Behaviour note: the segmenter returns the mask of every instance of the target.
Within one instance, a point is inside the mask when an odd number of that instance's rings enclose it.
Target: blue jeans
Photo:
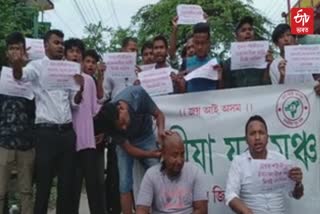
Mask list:
[[[134,157],[130,156],[127,152],[122,149],[121,146],[117,145],[116,151],[117,155],[119,175],[119,187],[120,193],[127,193],[131,191],[132,191],[133,185],[133,167]],[[159,147],[157,147],[156,139],[154,134],[153,134],[140,141],[133,142],[132,145],[138,148],[146,151],[150,151],[155,150]],[[145,158],[147,159],[142,159],[140,160],[145,169],[147,169],[150,167],[159,163],[159,159],[153,158]]]

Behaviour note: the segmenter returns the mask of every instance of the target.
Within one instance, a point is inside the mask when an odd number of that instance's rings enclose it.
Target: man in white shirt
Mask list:
[[[312,75],[308,74],[292,74],[288,75],[286,72],[286,60],[284,59],[285,55],[285,46],[293,45],[297,45],[296,38],[293,34],[292,36],[290,25],[286,24],[283,23],[278,25],[275,29],[272,34],[272,40],[276,46],[280,49],[280,55],[278,58],[274,59],[270,66],[270,71],[269,73],[272,84],[293,84],[308,82],[313,82],[314,80]]]
[[[275,160],[285,160],[285,157],[278,152],[267,150],[268,136],[267,126],[264,120],[261,116],[255,115],[248,119],[246,126],[246,139],[248,146],[248,151],[235,158],[232,163],[229,172],[226,188],[226,193],[225,195],[226,203],[236,214],[285,214],[284,194],[280,191],[272,191],[266,194],[260,193],[252,193],[252,189],[254,189],[255,185],[251,174],[252,170],[251,163],[254,159]],[[296,199],[300,199],[303,195],[304,190],[302,182],[302,177],[303,177],[301,169],[297,167],[293,167],[288,174],[289,178],[295,182],[295,186],[291,194]]]
[[[47,213],[49,195],[53,179],[57,174],[58,180],[57,192],[58,192],[56,214],[64,214],[71,213],[71,198],[74,176],[75,147],[76,137],[75,133],[72,127],[71,107],[76,107],[81,102],[83,87],[83,78],[79,75],[74,76],[81,89],[77,92],[69,90],[48,90],[44,88],[40,77],[42,72],[46,72],[44,65],[50,60],[62,60],[64,52],[63,41],[64,34],[58,30],[49,30],[44,37],[44,43],[46,55],[43,59],[33,61],[23,68],[22,60],[22,56],[17,58],[13,65],[13,74],[15,79],[25,81],[31,82],[35,96],[36,110],[36,117],[35,121],[36,131],[35,135],[37,139],[35,144],[36,154],[35,160],[36,180],[36,197],[34,210],[34,214],[42,214]]]

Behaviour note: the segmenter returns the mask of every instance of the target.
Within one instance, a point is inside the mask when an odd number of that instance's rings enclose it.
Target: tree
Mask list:
[[[102,55],[107,52],[108,48],[107,50],[108,43],[105,41],[105,37],[111,33],[113,31],[112,28],[108,27],[104,27],[101,22],[98,22],[98,24],[89,24],[89,25],[85,27],[85,32],[87,35],[83,40],[86,45],[86,48],[93,49],[94,49],[101,55]]]
[[[272,24],[264,17],[257,12],[255,10],[250,4],[253,0],[249,0],[245,3],[239,0],[179,0],[160,0],[159,2],[153,5],[148,5],[141,8],[136,15],[132,17],[131,27],[137,29],[137,37],[139,38],[139,42],[142,43],[152,38],[156,35],[161,34],[169,38],[171,30],[171,20],[176,14],[176,6],[183,3],[188,4],[196,4],[201,5],[204,11],[208,14],[209,18],[208,22],[211,26],[211,30],[212,48],[213,52],[221,57],[230,49],[230,43],[234,41],[234,37],[233,33],[236,25],[241,17],[248,16],[252,16],[255,21],[255,27],[256,35],[260,38],[269,38],[270,34],[266,28]],[[187,35],[191,33],[191,26],[179,26],[178,43],[178,47],[185,43]]]
[[[38,12],[36,8],[28,7],[21,1],[13,0],[0,0],[0,38],[0,66],[5,65],[5,39],[7,35],[15,31],[21,32],[27,36],[32,36],[32,32],[34,20],[34,17],[37,16]]]

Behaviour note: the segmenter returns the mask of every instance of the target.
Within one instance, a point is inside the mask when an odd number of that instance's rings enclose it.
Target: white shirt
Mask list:
[[[136,78],[133,79],[127,78],[120,79],[122,78],[113,79],[108,73],[104,76],[104,81],[103,85],[104,89],[104,100],[112,99],[128,86],[132,86]]]
[[[42,59],[36,60],[30,62],[23,69],[22,81],[29,81],[32,83],[33,91],[35,96],[36,112],[36,116],[35,123],[38,124],[42,123],[59,124],[63,124],[72,122],[71,106],[75,107],[77,106],[74,102],[75,91],[67,90],[48,90],[44,89],[40,80],[41,73],[45,72],[45,65],[49,60],[46,56]]]
[[[248,150],[242,154],[236,157],[232,162],[229,172],[227,181],[225,198],[227,206],[234,198],[239,198],[252,210],[254,214],[285,214],[284,194],[281,192],[273,192],[266,194],[253,194],[250,190],[254,187],[253,180],[251,177],[251,168],[250,164],[252,159],[253,159]],[[283,155],[278,152],[272,151],[268,151],[266,160],[284,160],[286,159]]]
[[[285,77],[284,84],[290,84],[292,85],[302,83],[314,82],[313,76],[309,74],[288,74],[287,72],[289,71],[286,71],[286,76]],[[278,58],[274,59],[270,66],[269,73],[272,84],[279,84],[280,76],[280,70],[279,72],[278,66],[281,60],[283,60],[283,59],[280,55]]]

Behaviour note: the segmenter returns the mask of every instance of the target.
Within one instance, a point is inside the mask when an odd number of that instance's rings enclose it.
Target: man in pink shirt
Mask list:
[[[76,145],[77,155],[77,172],[74,184],[75,188],[74,192],[73,205],[72,205],[74,209],[72,214],[78,214],[80,199],[83,177],[85,180],[86,188],[90,211],[91,214],[105,214],[105,210],[102,195],[104,194],[103,189],[102,190],[99,185],[98,166],[96,144],[94,133],[93,117],[97,114],[100,108],[97,98],[97,91],[95,83],[92,77],[88,74],[82,73],[84,80],[84,86],[82,96],[82,101],[77,109],[72,112],[74,130],[75,130],[77,137]],[[65,59],[81,63],[84,50],[84,45],[82,41],[78,39],[70,39],[65,42]]]

